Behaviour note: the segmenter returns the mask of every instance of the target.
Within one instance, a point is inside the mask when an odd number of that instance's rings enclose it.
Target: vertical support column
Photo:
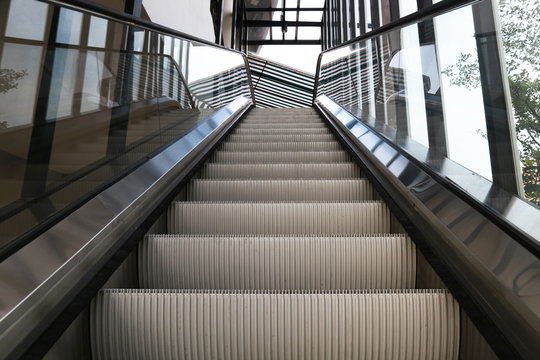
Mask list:
[[[512,136],[513,132],[511,115],[507,106],[507,96],[510,96],[506,91],[502,72],[501,53],[497,39],[497,30],[495,26],[494,11],[490,0],[472,5],[479,66],[483,97],[488,141],[493,179],[493,183],[511,193],[518,195],[522,193],[521,177],[517,152],[516,139]]]
[[[45,192],[49,173],[49,167],[53,144],[55,131],[55,118],[51,121],[47,121],[47,115],[52,106],[57,107],[59,100],[59,93],[58,91],[51,95],[53,86],[59,84],[54,84],[54,76],[59,75],[54,73],[54,68],[60,68],[60,66],[55,66],[56,54],[56,43],[60,13],[60,7],[51,7],[48,16],[50,19],[45,27],[49,29],[46,48],[43,61],[43,67],[39,84],[37,101],[36,105],[28,155],[21,194],[21,198],[30,200],[39,196]],[[46,208],[40,208],[32,207],[31,210],[38,219],[42,219],[53,211],[52,204],[48,203],[41,205]]]
[[[108,137],[107,152],[107,156],[114,156],[125,152],[126,147],[128,124],[132,99],[133,71],[133,64],[134,38],[135,30],[133,26],[128,25],[123,27],[123,39],[122,43],[125,51],[120,57],[115,95],[118,105],[112,108]],[[126,0],[125,5],[125,12],[135,16],[140,17],[142,6],[142,0]]]
[[[434,94],[428,92],[430,84],[425,83],[424,89],[426,108],[426,115],[428,135],[429,147],[447,157],[448,150],[447,145],[445,122],[440,89]],[[419,42],[420,47],[433,45],[434,51],[433,56],[437,57],[435,33],[434,24],[432,19],[426,19],[418,24]],[[418,10],[433,5],[431,0],[417,0]],[[434,60],[437,67],[437,71],[440,79],[440,72],[438,68],[438,59]],[[422,63],[430,60],[422,58]],[[424,79],[425,82],[428,80]]]
[[[232,49],[236,49],[236,38],[237,26],[238,0],[233,0],[233,6],[232,21],[231,40],[231,47]]]

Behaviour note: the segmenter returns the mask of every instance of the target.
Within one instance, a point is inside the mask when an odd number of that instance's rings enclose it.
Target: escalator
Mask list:
[[[492,92],[456,88],[438,66],[452,58],[444,44],[483,38],[477,33],[449,37],[448,19],[478,16],[489,1],[444,2],[319,54],[311,108],[262,109],[284,103],[267,94],[290,97],[283,88],[299,80],[292,72],[272,72],[273,83],[252,79],[247,55],[92,3],[28,0],[28,17],[15,0],[4,0],[0,30],[12,35],[0,37],[0,71],[9,65],[17,81],[0,98],[0,103],[7,116],[0,129],[1,183],[0,230],[0,359],[107,359],[258,358],[468,359],[533,358],[540,350],[540,211],[513,190],[519,176],[502,109],[490,108]],[[29,51],[28,44],[40,49],[33,68],[15,55]],[[23,33],[36,18],[46,18],[40,37]],[[66,23],[78,36],[63,37]]]
[[[138,245],[139,289],[102,289],[93,303],[91,313],[92,354],[95,359],[193,358],[388,358],[458,358],[460,308],[446,288],[425,289],[416,287],[418,250],[355,164],[313,109],[251,110],[167,210],[167,234],[150,234]],[[289,134],[302,134],[292,141]]]

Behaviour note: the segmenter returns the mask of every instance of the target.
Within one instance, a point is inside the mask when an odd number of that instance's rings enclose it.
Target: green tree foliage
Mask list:
[[[517,137],[520,144],[520,153],[525,193],[526,199],[540,205],[540,81],[538,77],[540,73],[540,13],[540,2],[536,0],[499,0],[499,12],[501,24],[502,39],[514,113]],[[480,83],[478,68],[477,54],[462,53],[455,64],[444,69],[443,74],[448,75],[453,84],[470,88],[478,87]]]

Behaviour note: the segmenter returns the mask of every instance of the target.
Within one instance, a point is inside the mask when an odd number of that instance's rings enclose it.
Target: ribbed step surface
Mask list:
[[[459,311],[456,303],[446,291],[365,292],[339,294],[299,293],[282,294],[266,293],[193,292],[118,290],[105,290],[98,294],[91,311],[92,350],[94,359],[285,359],[457,359],[459,338]]]
[[[277,151],[275,152],[267,151],[269,152],[243,152],[217,151],[211,156],[211,162],[220,163],[245,164],[276,163],[339,163],[350,162],[350,158],[346,152],[344,151],[294,152]]]
[[[169,208],[168,215],[168,233],[175,234],[296,234],[304,235],[313,234],[333,234],[346,235],[390,233],[391,225],[390,211],[383,202],[371,202],[339,203],[306,202],[302,203],[258,203],[198,202],[173,202]]]
[[[224,142],[221,146],[220,150],[225,151],[299,151],[331,151],[342,150],[340,143],[336,141],[328,141],[324,142],[267,142],[263,143],[259,142],[255,142],[251,143],[247,142]]]
[[[332,237],[220,237],[164,235],[166,236],[150,236],[141,242],[139,249],[139,280],[142,288],[157,289],[220,289],[243,290],[350,290],[373,289],[406,289],[415,287],[416,267],[415,246],[407,236]]]
[[[326,128],[325,124],[321,122],[305,122],[301,119],[294,122],[275,122],[269,121],[257,123],[257,122],[246,123],[242,123],[238,125],[238,129],[290,129],[319,128]]]
[[[227,141],[234,142],[251,142],[249,143],[258,142],[307,142],[336,141],[333,135],[329,133],[327,134],[291,134],[269,135],[254,135],[234,133],[228,136]]]
[[[200,171],[200,177],[208,179],[330,179],[359,178],[363,176],[357,165],[353,163],[329,164],[224,164],[208,163],[203,166]]]
[[[343,180],[227,180],[211,180],[197,179],[190,182],[187,187],[187,201],[194,201],[348,201],[373,200],[374,192],[371,184],[365,179]]]
[[[286,129],[275,128],[265,129],[239,128],[234,130],[234,134],[243,135],[293,135],[297,134],[301,135],[308,134],[312,135],[325,134],[330,134],[330,130],[327,128],[320,128],[316,127],[314,128],[304,128],[300,129],[296,128]]]

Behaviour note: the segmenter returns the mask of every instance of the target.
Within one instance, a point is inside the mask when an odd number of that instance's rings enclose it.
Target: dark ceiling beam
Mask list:
[[[286,9],[278,8],[245,8],[246,12],[265,12],[274,11],[278,12],[285,11],[296,11],[299,9],[295,8],[284,8]],[[300,12],[305,11],[321,11],[321,12],[325,9],[321,8],[300,8]]]
[[[321,27],[323,22],[305,21],[289,21],[281,22],[283,21],[263,20],[248,20],[244,22],[247,27],[282,27],[284,23],[288,27]]]
[[[318,45],[322,44],[320,39],[318,40],[248,40],[248,45]]]

